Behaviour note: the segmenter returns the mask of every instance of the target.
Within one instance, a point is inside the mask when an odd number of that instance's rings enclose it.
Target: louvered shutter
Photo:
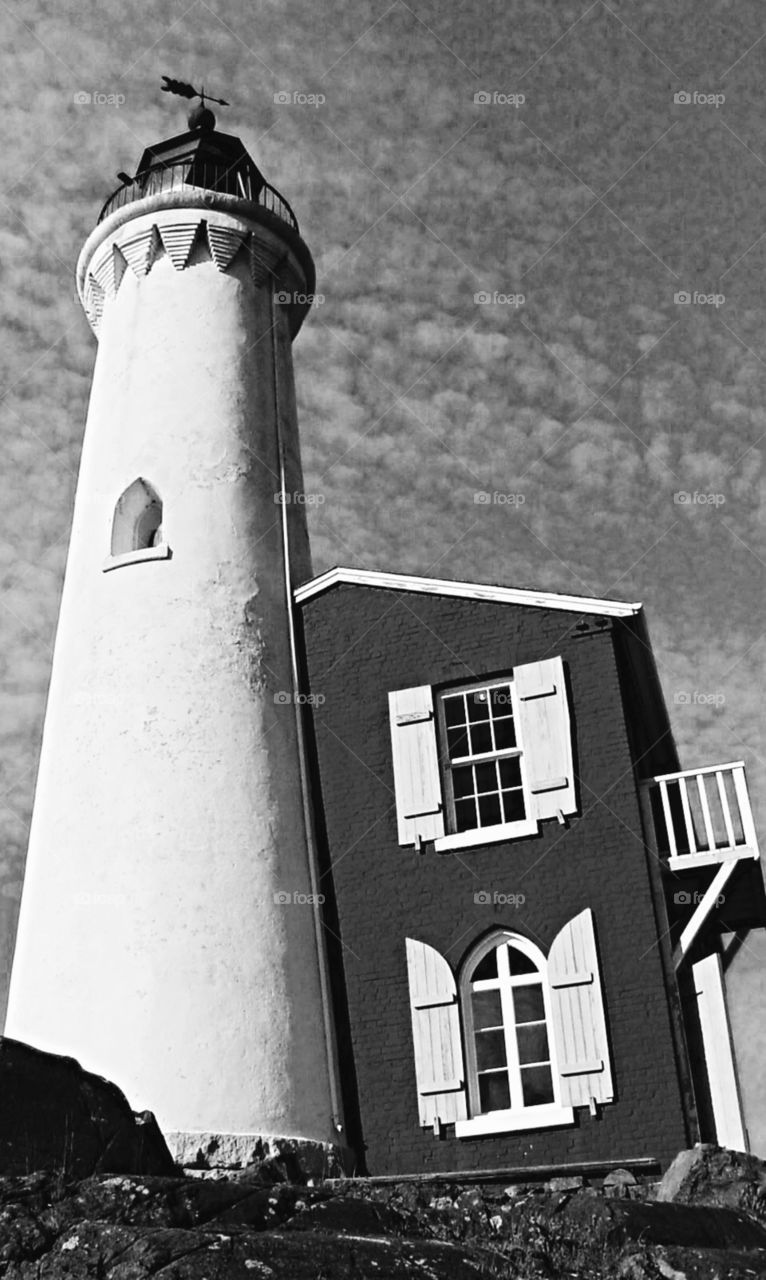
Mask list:
[[[417,844],[419,840],[433,840],[444,835],[445,830],[432,691],[430,685],[389,692],[389,706],[399,843],[403,845]]]
[[[549,953],[548,973],[551,990],[553,1031],[556,1046],[562,1104],[569,1106],[588,1106],[593,1101],[607,1104],[614,1098],[603,997],[600,979],[592,911],[587,908],[563,927],[554,940]]]
[[[562,659],[558,657],[515,667],[514,674],[519,712],[520,743],[523,751],[534,816],[541,820],[577,813],[570,714]]]
[[[432,1127],[436,1120],[446,1124],[467,1118],[467,1109],[459,1010],[454,976],[447,960],[427,944],[407,938],[406,949],[420,1124]]]

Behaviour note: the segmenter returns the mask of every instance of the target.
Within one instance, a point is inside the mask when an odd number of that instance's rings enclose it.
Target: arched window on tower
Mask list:
[[[170,558],[170,551],[163,539],[163,503],[156,489],[142,476],[131,483],[118,499],[114,512],[111,535],[111,553],[104,566],[105,570],[124,564],[149,559]]]
[[[121,555],[129,552],[157,546],[162,542],[162,502],[156,490],[144,478],[138,478],[123,492],[116,505],[112,527],[111,548],[112,555]]]

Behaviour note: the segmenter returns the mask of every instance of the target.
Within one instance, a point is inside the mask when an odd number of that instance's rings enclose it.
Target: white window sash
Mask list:
[[[521,748],[517,747],[473,755],[449,757],[451,767],[475,763],[484,763],[499,759],[521,756],[523,753]]]
[[[516,1033],[515,1014],[512,992],[512,983],[509,966],[507,945],[503,944],[499,947],[498,960],[498,983],[500,990],[505,1038],[511,1102],[510,1110],[517,1112],[524,1110],[518,1042]]]
[[[573,1109],[562,1105],[560,1091],[560,1079],[552,1020],[552,1005],[546,960],[534,945],[509,932],[492,935],[492,944],[472,954],[460,984],[460,1001],[463,1017],[466,1073],[471,1118],[456,1123],[456,1137],[471,1136],[573,1123]],[[481,1113],[480,1105],[472,992],[492,989],[500,991],[511,1102],[509,1110]],[[552,1103],[524,1106],[518,1043],[513,1002],[513,990],[541,984],[542,990],[553,1096]],[[537,967],[536,973],[511,977],[506,947],[509,943],[530,958]],[[473,982],[467,976],[490,951],[499,947],[498,977]]]
[[[456,827],[456,814],[452,770],[453,766],[487,763],[503,758],[518,758],[520,762],[521,785],[526,817],[514,823],[502,823],[489,826],[471,828],[459,832],[454,830],[434,841],[435,852],[444,852],[536,834],[539,828],[538,820],[532,816],[534,809],[526,767],[524,744],[518,741],[520,720],[518,698],[512,675],[485,682],[473,682],[442,691],[436,698],[439,739],[443,749],[440,754],[446,815],[451,826]],[[517,747],[474,755],[451,757],[449,753],[445,709],[445,701],[450,695],[476,692],[505,686],[510,687],[511,703],[517,739]]]

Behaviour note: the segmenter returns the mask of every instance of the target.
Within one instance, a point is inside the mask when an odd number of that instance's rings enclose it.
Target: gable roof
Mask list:
[[[335,567],[300,586],[294,592],[294,600],[300,604],[338,585],[343,584],[466,598],[476,600],[512,604],[613,617],[633,617],[641,611],[641,604],[562,594],[402,574]]]

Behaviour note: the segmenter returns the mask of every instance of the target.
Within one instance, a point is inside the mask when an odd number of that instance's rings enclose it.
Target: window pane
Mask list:
[[[523,1068],[521,1072],[523,1099],[525,1106],[531,1106],[554,1102],[550,1067],[544,1066],[540,1067]]]
[[[492,743],[491,730],[489,724],[484,724],[472,725],[470,733],[472,749],[471,754],[479,754],[492,751]]]
[[[479,806],[480,826],[484,827],[498,824],[502,821],[499,795],[481,795],[478,802]]]
[[[480,1110],[484,1113],[495,1110],[502,1110],[510,1108],[510,1097],[508,1076],[505,1071],[492,1074],[482,1075],[478,1077],[479,1084]]]
[[[504,750],[514,748],[516,744],[515,724],[512,718],[506,718],[495,721],[495,731],[496,750]]]
[[[509,944],[508,951],[509,971],[512,976],[524,975],[538,972],[537,967],[533,960],[529,957],[521,950]],[[531,1019],[523,1019],[528,1022]],[[518,1015],[516,1020],[519,1021]]]
[[[505,1034],[502,1029],[482,1031],[475,1036],[476,1048],[477,1066],[478,1072],[506,1066]]]
[[[505,791],[502,793],[504,817],[504,821],[509,822],[514,822],[523,821],[526,816],[523,793],[520,789],[513,791]]]
[[[490,695],[493,717],[508,715],[512,709],[510,685],[502,685],[491,688]]]
[[[519,1051],[519,1060],[521,1064],[534,1063],[547,1063],[550,1057],[548,1047],[547,1029],[544,1023],[517,1026],[517,1036]]]
[[[456,800],[455,805],[456,826],[458,831],[474,830],[477,826],[476,811],[476,806],[473,800],[464,800]]]
[[[495,1028],[503,1026],[501,999],[499,990],[487,990],[483,991],[474,991],[472,997],[474,1024],[476,1030],[490,1027]],[[479,980],[479,971],[486,962],[492,958],[496,960],[496,953],[494,949],[477,968],[473,976],[474,980]]]
[[[447,731],[448,746],[450,758],[466,756],[471,754],[469,743],[467,729],[458,727],[449,729]]]
[[[496,766],[494,760],[492,762],[481,764],[475,766],[476,788],[477,793],[491,792],[496,793],[498,789],[497,781]]]
[[[489,720],[489,702],[486,690],[482,691],[475,691],[468,694],[466,701],[468,713],[468,718],[471,723],[475,723]]]
[[[541,983],[528,986],[514,988],[513,995],[516,1025],[536,1021],[544,1021],[545,1015]]]
[[[499,761],[500,777],[500,783],[502,788],[507,789],[521,787],[521,770],[519,757],[511,757]]]
[[[473,781],[473,770],[471,766],[459,766],[452,769],[453,788],[455,796],[460,797],[468,795],[473,795],[474,788]]]
[[[464,705],[463,694],[458,695],[448,696],[444,698],[444,712],[446,725],[449,727],[465,723]]]
[[[494,947],[480,962],[473,972],[472,977],[473,981],[497,978],[498,974],[497,967],[497,951]]]

